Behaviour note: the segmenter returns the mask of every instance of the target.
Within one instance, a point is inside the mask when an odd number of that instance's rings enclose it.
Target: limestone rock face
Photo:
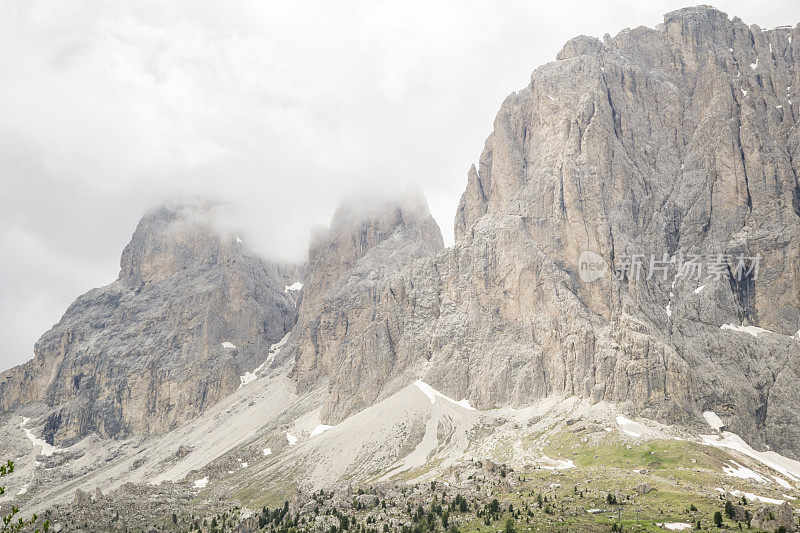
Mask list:
[[[333,236],[311,251],[309,265],[318,291],[300,315],[297,378],[302,382],[321,377],[332,380],[330,400],[323,413],[335,421],[421,377],[451,398],[467,398],[477,407],[527,403],[540,397],[575,395],[619,403],[645,416],[701,427],[703,410],[714,410],[730,429],[757,445],[767,445],[798,458],[800,451],[800,340],[794,335],[800,325],[800,211],[798,115],[800,108],[800,27],[762,30],[706,6],[671,12],[657,29],[640,27],[600,40],[582,36],[568,42],[555,61],[536,69],[528,87],[509,96],[500,109],[478,165],[470,169],[455,221],[455,247],[411,261],[387,262],[396,247],[378,245],[360,256],[370,231],[344,232],[344,239]],[[599,254],[610,270],[594,282],[581,281],[578,259],[585,250]],[[612,275],[639,253],[643,262],[642,274]],[[677,270],[696,254],[702,258],[699,276]],[[651,257],[667,264],[649,278]]]
[[[282,338],[297,321],[294,298],[285,290],[287,279],[298,275],[297,269],[284,269],[252,254],[236,235],[221,236],[205,218],[202,209],[165,206],[144,216],[122,255],[120,275],[115,282],[82,295],[69,307],[62,319],[35,344],[35,359],[0,375],[0,409],[6,413],[23,404],[44,403],[50,414],[45,423],[44,436],[49,442],[68,443],[94,431],[104,438],[162,432],[178,426],[239,387],[240,375],[255,368],[267,357],[269,346]]]
[[[529,86],[505,100],[477,168],[470,171],[456,221],[456,241],[476,263],[497,265],[473,270],[479,290],[466,306],[479,306],[480,321],[497,314],[497,327],[528,347],[530,358],[509,357],[509,371],[490,395],[472,375],[476,365],[469,364],[469,389],[460,391],[484,405],[499,401],[521,401],[527,389],[537,394],[574,394],[625,403],[652,416],[687,422],[706,409],[716,410],[732,429],[755,441],[798,455],[800,344],[793,336],[800,323],[800,281],[798,277],[800,237],[798,125],[800,69],[800,27],[761,31],[710,7],[694,7],[667,14],[659,29],[637,28],[601,41],[581,36],[567,43],[556,61],[534,71]],[[615,272],[636,254],[644,255],[643,276],[615,280],[611,274],[589,284],[580,280],[578,262],[585,249],[598,253]],[[697,254],[706,270],[692,276],[676,274],[681,260]],[[760,257],[758,272],[735,279],[740,257]],[[646,280],[652,257],[672,259],[670,267]],[[757,326],[775,332],[754,335],[719,327],[725,324]],[[744,259],[748,271],[755,260]]]
[[[265,361],[269,346],[291,331],[277,363],[294,360],[293,378],[300,392],[327,386],[322,422],[334,423],[421,379],[448,396],[480,408],[528,404],[540,398],[574,396],[615,403],[643,416],[711,432],[701,414],[708,409],[751,444],[800,458],[800,207],[800,136],[800,26],[761,30],[707,6],[668,13],[657,29],[639,27],[602,40],[580,36],[567,43],[554,61],[535,70],[527,87],[505,99],[477,164],[470,168],[455,220],[455,245],[447,250],[424,201],[416,197],[343,206],[310,246],[307,270],[286,270],[252,256],[234,237],[221,237],[200,220],[177,210],[159,210],[145,217],[123,255],[119,280],[78,298],[59,324],[38,341],[34,360],[0,376],[0,408],[4,412],[39,401],[50,410],[44,434],[52,442],[68,442],[94,430],[104,437],[163,431],[182,423],[239,386],[239,376]],[[301,276],[303,291],[288,289]]]
[[[286,353],[296,358],[294,377],[302,388],[312,387],[323,379],[331,379],[331,400],[324,413],[332,419],[338,419],[371,405],[376,399],[392,369],[403,368],[414,355],[396,350],[397,336],[404,328],[392,314],[398,302],[403,300],[402,287],[396,285],[403,272],[416,262],[433,256],[444,248],[441,233],[423,198],[411,195],[398,201],[380,201],[368,206],[347,203],[335,212],[329,230],[320,233],[311,243],[303,297],[299,312],[298,324]]]

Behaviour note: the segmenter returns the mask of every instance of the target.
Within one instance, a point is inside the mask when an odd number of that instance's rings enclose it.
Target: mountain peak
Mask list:
[[[0,383],[0,412],[28,403],[43,402],[48,408],[44,434],[48,442],[68,443],[94,432],[105,438],[163,432],[189,420],[238,388],[241,376],[265,361],[271,345],[279,341],[295,325],[296,303],[286,288],[282,268],[246,252],[233,236],[219,234],[210,222],[208,206],[172,205],[153,209],[143,217],[122,255],[120,279],[105,287],[94,289],[76,299],[58,323],[35,343],[36,358],[3,374]]]

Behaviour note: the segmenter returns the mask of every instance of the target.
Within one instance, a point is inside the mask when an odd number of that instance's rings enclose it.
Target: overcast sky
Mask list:
[[[435,2],[431,1],[285,2],[120,1],[116,2],[61,0],[49,2],[0,0],[0,248],[3,252],[0,264],[0,370],[32,358],[34,341],[57,320],[78,294],[116,279],[120,254],[143,211],[165,200],[186,197],[209,197],[232,203],[244,237],[259,251],[278,259],[303,258],[311,226],[327,222],[339,199],[362,189],[383,191],[417,185],[424,191],[448,244],[452,242],[452,221],[470,164],[477,160],[503,97],[525,86],[534,68],[553,59],[565,41],[579,33],[597,36],[640,25],[656,26],[664,13],[687,4],[670,1]],[[769,27],[800,22],[800,3],[795,0],[760,2],[720,1],[715,6],[750,23]]]

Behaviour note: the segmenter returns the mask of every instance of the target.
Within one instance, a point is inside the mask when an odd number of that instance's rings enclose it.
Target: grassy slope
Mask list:
[[[715,511],[723,511],[724,505],[716,488],[737,489],[783,500],[780,487],[760,484],[726,476],[722,472],[722,464],[731,459],[726,451],[686,441],[668,440],[652,441],[639,444],[627,443],[614,432],[596,443],[583,442],[581,435],[564,430],[552,438],[543,451],[552,457],[574,460],[577,468],[557,471],[530,468],[517,473],[519,482],[510,493],[497,492],[496,497],[507,507],[509,502],[516,508],[532,507],[534,516],[526,521],[525,513],[514,522],[518,531],[609,531],[613,523],[621,523],[626,530],[647,531],[666,531],[658,524],[666,522],[696,523],[699,519],[703,528],[714,531],[713,518]],[[485,532],[503,529],[510,514],[506,512],[488,527],[481,519],[471,519],[461,530],[468,532]],[[534,494],[546,494],[555,514],[547,514],[538,509]],[[646,494],[638,494],[635,489],[641,483],[648,483],[653,490]],[[605,499],[609,493],[617,496],[619,504],[610,506]],[[738,529],[738,524],[726,519],[722,527]],[[604,509],[601,513],[589,514],[588,509]],[[692,505],[698,510],[689,511]]]

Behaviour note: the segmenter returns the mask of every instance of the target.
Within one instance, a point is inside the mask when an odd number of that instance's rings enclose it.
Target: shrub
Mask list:
[[[28,527],[33,528],[38,519],[36,513],[27,521],[18,517],[15,522],[14,517],[20,513],[20,509],[16,506],[12,505],[9,513],[0,517],[2,523],[0,530],[4,533],[9,532],[16,532]],[[0,478],[10,475],[14,470],[14,462],[9,460],[4,464],[0,464]],[[33,533],[43,533],[49,531],[49,520],[45,520],[41,527],[35,529]],[[0,485],[0,495],[5,494],[5,487]]]

